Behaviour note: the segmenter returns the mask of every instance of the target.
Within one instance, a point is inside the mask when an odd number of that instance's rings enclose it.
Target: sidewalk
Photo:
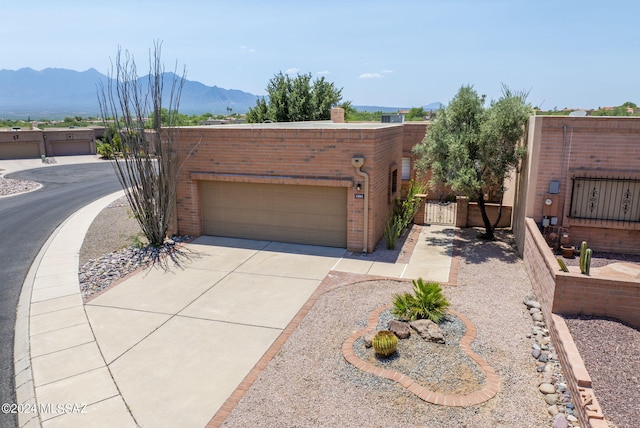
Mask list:
[[[15,357],[18,403],[29,403],[41,412],[20,415],[20,426],[34,427],[169,426],[204,427],[216,413],[331,271],[339,271],[395,278],[422,278],[448,282],[451,263],[453,228],[444,226],[424,227],[408,263],[380,263],[361,258],[345,258],[345,249],[202,236],[186,246],[190,259],[168,271],[153,267],[137,273],[83,305],[77,276],[79,251],[86,232],[97,214],[108,204],[123,194],[119,192],[101,199],[78,211],[54,232],[37,257],[24,284],[17,315]]]

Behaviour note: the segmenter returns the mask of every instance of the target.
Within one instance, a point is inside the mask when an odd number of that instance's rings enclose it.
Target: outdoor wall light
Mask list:
[[[356,191],[360,191],[361,189],[361,183],[357,183],[356,186]]]

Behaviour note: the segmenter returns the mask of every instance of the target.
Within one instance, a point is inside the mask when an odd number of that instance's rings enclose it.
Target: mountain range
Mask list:
[[[22,68],[18,70],[0,70],[0,119],[59,119],[71,116],[100,117],[98,94],[100,83],[106,88],[109,77],[92,68],[82,72],[58,68],[49,68],[39,71],[28,68]],[[241,90],[221,88],[217,86],[208,86],[196,81],[185,80],[180,101],[180,112],[184,114],[202,114],[208,112],[215,114],[228,114],[229,108],[236,113],[244,113],[255,104],[257,96]],[[393,107],[363,106],[354,106],[357,110],[370,111],[396,112],[401,108]],[[425,110],[437,109],[441,106],[439,102],[424,106]],[[170,86],[168,83],[164,86],[167,92]],[[143,76],[141,80],[146,80],[149,76]],[[171,73],[166,73],[169,78],[173,77]],[[168,100],[168,94],[163,96]]]

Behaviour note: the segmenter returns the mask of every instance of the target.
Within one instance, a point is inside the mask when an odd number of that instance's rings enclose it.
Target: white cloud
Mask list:
[[[327,70],[323,71],[319,71],[315,73],[318,75],[327,75],[331,73]]]
[[[255,53],[255,49],[247,47],[248,46],[241,46],[240,49],[242,53]]]
[[[294,67],[292,68],[290,68],[285,71],[285,74],[297,74],[299,73],[299,69]]]
[[[391,74],[395,72],[392,70],[382,70],[382,72],[380,73],[385,74]]]
[[[363,73],[358,76],[358,79],[369,79],[384,78],[384,75],[380,73]]]

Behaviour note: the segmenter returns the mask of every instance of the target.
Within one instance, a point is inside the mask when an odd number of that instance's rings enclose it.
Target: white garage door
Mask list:
[[[329,187],[204,181],[200,181],[199,186],[203,227],[203,234],[210,235],[339,247],[346,247],[347,239],[347,189],[343,187]]]

